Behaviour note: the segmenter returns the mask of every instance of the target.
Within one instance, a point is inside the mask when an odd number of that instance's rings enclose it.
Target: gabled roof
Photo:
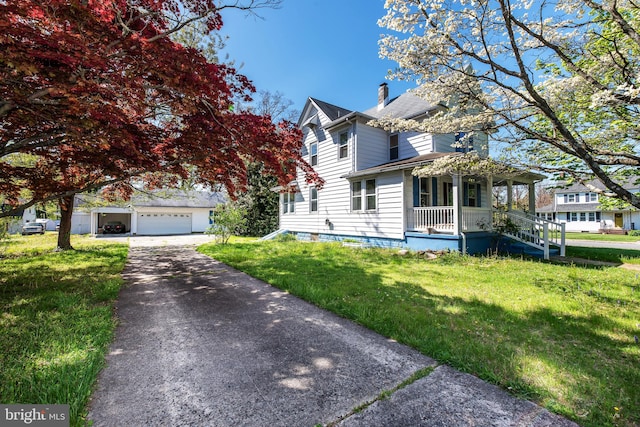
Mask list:
[[[429,103],[417,96],[407,92],[388,102],[386,106],[379,110],[377,106],[369,109],[363,112],[356,111],[341,107],[310,97],[309,101],[315,104],[331,121],[326,127],[328,129],[340,124],[347,120],[356,119],[360,118],[366,121],[372,120],[384,117],[391,117],[405,119],[410,119],[422,116],[440,107]]]
[[[364,114],[375,118],[390,117],[406,119],[416,118],[440,107],[433,105],[421,98],[409,92],[405,92],[405,93],[393,99],[383,108],[379,110],[377,106],[364,111]]]
[[[332,121],[333,121],[339,118],[347,115],[355,111],[348,109],[336,106],[332,104],[313,98],[308,98]]]
[[[223,193],[217,192],[210,192],[194,191],[190,192],[176,191],[171,191],[164,194],[160,193],[148,194],[144,194],[140,193],[133,196],[131,202],[134,207],[180,207],[199,208],[214,207],[220,203],[224,203],[226,199]]]
[[[226,197],[224,193],[218,192],[192,191],[187,192],[176,190],[161,190],[147,193],[137,192],[132,196],[130,201],[122,201],[111,204],[110,207],[169,207],[194,208],[211,208],[226,201]],[[99,199],[95,194],[77,194],[75,197],[75,203],[78,208],[94,205]],[[99,204],[104,204],[104,201]]]

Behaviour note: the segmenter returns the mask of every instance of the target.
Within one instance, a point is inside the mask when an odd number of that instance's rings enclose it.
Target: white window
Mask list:
[[[338,158],[340,159],[347,158],[348,156],[348,133],[349,132],[345,131],[339,134],[339,149]]]
[[[351,186],[351,207],[352,211],[359,211],[363,210],[363,198],[365,202],[364,206],[366,210],[376,210],[377,204],[376,179],[370,179],[363,181],[353,182]]]
[[[575,212],[571,212],[570,215],[570,221],[576,222],[577,220],[577,213]]]
[[[318,163],[318,146],[317,142],[314,142],[310,144],[310,162],[311,166],[316,166]]]
[[[359,181],[352,183],[351,190],[351,200],[352,198],[351,207],[352,211],[358,211],[362,210],[362,183]]]
[[[283,193],[283,209],[282,211],[284,214],[289,213],[294,213],[295,211],[295,193],[293,192],[289,192],[287,193]]]
[[[389,160],[395,160],[399,158],[399,143],[398,136],[399,135],[395,134],[390,136],[389,141]]]
[[[375,210],[377,205],[376,198],[376,182],[375,178],[370,180],[366,180],[366,210]]]
[[[310,191],[310,199],[309,197],[310,203],[310,212],[317,212],[318,210],[318,192],[316,188],[311,186]]]
[[[580,221],[585,222],[586,220],[586,212],[581,212],[580,215]]]
[[[589,222],[594,222],[595,220],[595,212],[589,212],[588,214],[588,218]]]
[[[588,201],[593,202],[597,202],[598,200],[598,194],[596,193],[589,193],[588,196]]]

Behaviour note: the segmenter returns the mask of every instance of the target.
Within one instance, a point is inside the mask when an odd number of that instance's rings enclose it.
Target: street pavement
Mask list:
[[[587,247],[600,248],[624,249],[639,250],[640,252],[640,242],[618,242],[604,241],[592,240],[566,239],[566,245],[569,246]]]
[[[130,255],[123,275],[125,282],[116,306],[119,324],[90,403],[89,420],[96,426],[304,426],[331,425],[347,427],[395,426],[577,426],[571,422],[528,401],[517,399],[495,386],[436,362],[418,352],[305,302],[195,251],[195,245],[206,237],[181,238],[130,238]],[[418,372],[427,372],[426,376],[412,382],[408,380]]]

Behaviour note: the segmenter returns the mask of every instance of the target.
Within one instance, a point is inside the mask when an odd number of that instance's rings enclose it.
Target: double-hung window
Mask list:
[[[314,142],[310,144],[310,162],[311,166],[316,166],[318,163],[318,142]]]
[[[399,145],[398,134],[394,134],[389,137],[389,160],[397,160],[399,157]]]
[[[351,207],[352,211],[358,211],[362,210],[362,181],[357,181],[352,183],[351,188]]]
[[[348,131],[344,131],[339,133],[339,149],[338,158],[340,159],[347,158],[348,156]]]
[[[366,210],[375,210],[377,206],[376,193],[376,179],[366,180]]]
[[[310,212],[317,212],[318,210],[318,192],[316,187],[311,187],[310,190],[310,198],[309,196],[310,204],[310,209],[309,207]]]
[[[294,213],[295,211],[295,192],[289,192],[287,193],[283,193],[283,208],[282,210],[283,214],[290,213]]]
[[[368,211],[377,209],[377,202],[376,179],[370,179],[363,181],[356,181],[351,184],[351,211],[362,211],[363,209]]]

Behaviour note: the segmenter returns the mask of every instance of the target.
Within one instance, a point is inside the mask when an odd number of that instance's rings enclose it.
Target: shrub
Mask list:
[[[233,202],[217,205],[214,211],[213,218],[213,224],[206,230],[206,234],[212,234],[216,236],[216,241],[219,243],[226,244],[231,236],[239,230],[246,222],[246,211]]]

